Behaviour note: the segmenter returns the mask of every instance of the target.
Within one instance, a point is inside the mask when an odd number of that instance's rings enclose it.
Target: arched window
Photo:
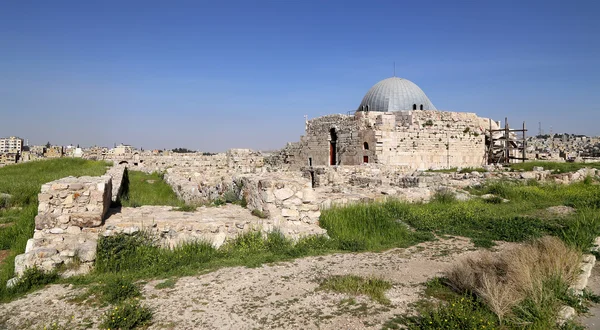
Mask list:
[[[420,108],[420,110],[423,110],[423,105],[421,103]]]
[[[416,110],[417,109],[417,105],[415,104],[413,104],[413,110]]]
[[[366,112],[370,111],[369,110],[369,105],[366,105]]]
[[[364,142],[363,146],[364,148],[364,150],[369,150],[369,146],[367,142]]]

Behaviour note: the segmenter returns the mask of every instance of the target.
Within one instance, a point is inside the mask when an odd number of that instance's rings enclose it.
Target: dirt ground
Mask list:
[[[419,300],[425,281],[440,274],[453,263],[476,251],[468,240],[460,238],[451,238],[433,242],[427,242],[405,249],[395,249],[380,253],[352,253],[303,258],[288,262],[281,262],[256,268],[235,267],[227,268],[196,276],[179,278],[174,287],[162,289],[154,288],[164,280],[153,280],[142,284],[143,302],[154,310],[154,319],[150,329],[380,329],[382,324],[395,315],[407,312],[410,304]],[[76,289],[68,285],[52,285],[18,300],[0,306],[0,329],[41,329],[55,322],[69,329],[97,328],[107,307],[99,308],[84,302],[75,302],[71,299],[86,291],[82,288]],[[382,305],[362,296],[355,298],[355,303],[349,303],[348,295],[317,290],[320,280],[328,276],[346,274],[380,277],[391,282],[394,286],[386,293],[391,305]],[[508,244],[501,244],[497,249],[503,249]]]

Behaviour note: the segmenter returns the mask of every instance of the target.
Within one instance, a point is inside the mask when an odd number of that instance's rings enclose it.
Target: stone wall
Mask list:
[[[42,185],[41,192],[38,196],[39,203],[38,208],[38,214],[35,219],[36,229],[41,230],[42,229],[57,228],[65,229],[70,226],[85,227],[96,227],[101,225],[105,214],[110,206],[112,195],[112,176],[105,175],[100,177],[68,177]]]
[[[320,205],[314,190],[311,186],[311,182],[299,175],[294,176],[288,175],[278,175],[270,174],[259,176],[245,176],[241,178],[241,191],[247,202],[247,207],[252,210],[256,209],[264,213],[271,219],[283,222],[302,222],[308,224],[316,225],[320,215]]]

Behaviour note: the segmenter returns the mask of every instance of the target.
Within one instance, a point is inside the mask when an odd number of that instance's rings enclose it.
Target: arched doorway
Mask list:
[[[423,105],[421,103],[420,108],[420,110],[423,110]]]
[[[417,109],[417,105],[415,104],[413,104],[413,110],[416,110]]]
[[[337,165],[337,134],[335,128],[331,128],[330,131],[330,165]]]

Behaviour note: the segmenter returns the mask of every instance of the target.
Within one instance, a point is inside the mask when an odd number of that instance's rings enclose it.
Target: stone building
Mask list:
[[[289,144],[280,152],[283,162],[295,166],[359,165],[366,163],[373,163],[417,169],[464,167],[478,167],[486,164],[486,129],[499,127],[497,123],[488,119],[479,117],[474,113],[438,111],[426,95],[418,86],[407,79],[393,77],[381,81],[373,86],[364,97],[357,110],[352,114],[333,114],[306,121],[305,135],[298,142]]]

